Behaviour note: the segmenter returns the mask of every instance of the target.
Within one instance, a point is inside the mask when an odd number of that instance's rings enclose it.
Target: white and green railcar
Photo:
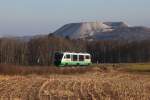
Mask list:
[[[90,65],[91,63],[91,55],[88,53],[74,53],[68,52],[65,52],[61,53],[55,53],[54,62],[55,65],[58,66],[81,66]]]

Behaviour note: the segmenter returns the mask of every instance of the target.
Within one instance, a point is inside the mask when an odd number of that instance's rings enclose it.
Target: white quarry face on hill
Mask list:
[[[102,22],[84,22],[82,23],[73,23],[65,25],[59,29],[55,32],[54,33],[54,34],[62,36],[68,36],[72,38],[82,38],[80,37],[84,38],[84,36],[87,37],[85,36],[90,36],[95,34],[93,33],[101,32],[109,30],[109,31],[111,30],[111,26],[109,26],[105,24]]]

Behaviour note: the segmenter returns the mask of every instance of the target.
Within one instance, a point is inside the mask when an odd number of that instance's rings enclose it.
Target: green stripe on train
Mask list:
[[[75,61],[77,62],[73,61],[75,62],[61,62],[59,66],[71,65],[69,66],[74,65],[72,66],[77,65],[90,65],[92,63],[90,62],[81,62]]]

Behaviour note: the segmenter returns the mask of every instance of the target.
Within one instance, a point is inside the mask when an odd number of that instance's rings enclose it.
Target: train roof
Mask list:
[[[79,52],[81,53],[73,52],[62,52],[65,54],[70,54],[83,55],[91,55],[88,53],[83,53]]]
[[[66,54],[70,54],[83,55],[91,55],[88,53],[76,52],[56,52],[59,53]]]

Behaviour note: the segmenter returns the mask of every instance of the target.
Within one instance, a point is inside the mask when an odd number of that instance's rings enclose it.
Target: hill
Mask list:
[[[150,28],[144,27],[131,27],[126,24],[127,23],[121,22],[82,22],[80,23],[73,23],[67,24],[63,26],[54,32],[54,35],[58,36],[69,37],[73,39],[79,39],[96,40],[126,40],[130,41],[145,40],[150,39]]]

